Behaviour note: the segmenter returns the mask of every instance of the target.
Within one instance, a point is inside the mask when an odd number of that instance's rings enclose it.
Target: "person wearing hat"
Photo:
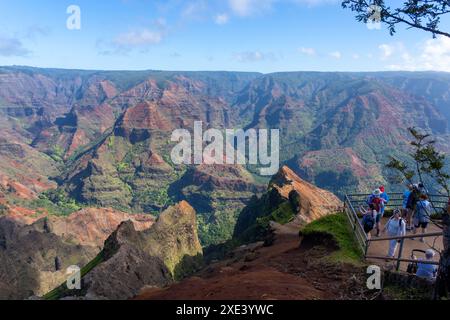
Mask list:
[[[389,220],[383,229],[383,233],[387,231],[389,237],[401,237],[406,235],[406,223],[401,216],[401,211],[395,208],[393,216]],[[394,239],[389,241],[388,258],[394,258],[397,248],[400,239]]]
[[[418,277],[429,280],[434,282],[435,281],[438,269],[438,266],[431,264],[427,264],[418,262],[418,268],[416,274]],[[425,254],[426,260],[424,261],[431,262],[432,262],[436,254],[437,253],[433,250],[431,249],[427,249]]]
[[[381,224],[381,220],[382,216],[381,209],[384,201],[381,197],[382,193],[380,189],[375,189],[372,194],[367,201],[367,202],[370,208],[372,205],[377,214],[376,215],[376,226],[377,232],[376,236],[378,237],[380,236]]]
[[[389,197],[387,193],[385,192],[385,188],[384,186],[380,186],[379,190],[381,191],[380,198],[381,198],[383,202],[382,201],[381,212],[381,217],[383,217],[384,216],[385,208],[388,203],[390,198]]]

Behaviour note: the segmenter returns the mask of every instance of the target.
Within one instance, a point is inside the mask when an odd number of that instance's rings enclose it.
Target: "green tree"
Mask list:
[[[430,134],[423,133],[416,128],[410,128],[408,130],[414,139],[410,143],[414,151],[410,155],[413,159],[415,168],[413,169],[406,163],[394,157],[390,157],[390,161],[387,165],[387,167],[396,171],[402,176],[398,180],[405,180],[412,184],[416,176],[418,177],[420,182],[424,183],[425,175],[432,179],[441,189],[435,190],[439,193],[445,192],[446,195],[450,197],[450,186],[449,188],[450,175],[445,170],[445,166],[446,158],[445,154],[438,152],[435,147],[436,141],[432,139]]]
[[[450,0],[414,0],[398,1],[399,6],[393,7],[389,6],[384,0],[346,0],[342,2],[342,7],[351,10],[356,13],[356,17],[357,21],[367,23],[371,21],[378,21],[386,24],[391,35],[395,34],[397,25],[404,24],[410,28],[414,28],[426,31],[432,33],[433,37],[440,35],[450,37],[450,33],[444,31],[439,28],[442,16],[450,12]]]

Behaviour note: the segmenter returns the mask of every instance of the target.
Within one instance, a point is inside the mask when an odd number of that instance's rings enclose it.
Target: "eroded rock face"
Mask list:
[[[88,287],[85,299],[103,299],[121,300],[131,298],[137,294],[142,287],[147,286],[164,287],[172,283],[172,276],[162,260],[158,257],[151,256],[150,254],[130,244],[122,244],[112,256],[106,261],[99,265],[83,279],[83,286]]]
[[[88,208],[75,213],[69,217],[45,217],[33,222],[33,217],[20,215],[17,212],[0,218],[0,299],[24,299],[34,295],[43,295],[66,280],[66,268],[72,265],[83,266],[96,257],[102,248],[104,242],[122,221],[129,221],[133,228],[144,230],[152,225],[155,219],[151,216],[141,215],[131,215],[109,209]]]
[[[98,253],[98,248],[91,246],[84,246],[67,242],[62,238],[48,230],[45,218],[31,225],[25,225],[6,218],[0,218],[0,280],[0,299],[25,299],[31,296],[44,294],[64,280],[66,268],[74,264],[82,265],[88,262]],[[57,258],[60,262],[61,270],[57,270],[56,263]]]
[[[0,122],[0,130],[2,134],[0,138],[0,192],[6,195],[10,195],[18,198],[31,200],[37,198],[39,193],[52,188],[56,188],[56,184],[47,177],[52,175],[56,175],[58,171],[55,163],[52,159],[36,150],[30,146],[20,141],[11,133],[7,130],[4,130]],[[0,120],[2,123],[1,115]]]
[[[202,255],[202,248],[198,239],[196,215],[195,211],[185,200],[169,208],[162,213],[156,223],[149,229],[142,231],[136,231],[129,222],[122,223],[112,236],[106,240],[104,250],[106,257],[112,256],[115,250],[125,244],[133,246],[147,253],[151,256],[158,257],[163,261],[174,278],[181,277],[184,275],[183,268],[180,264],[186,257],[196,257]]]
[[[183,201],[178,204],[169,208],[163,212],[155,224],[149,229],[138,231],[131,221],[123,222],[117,229],[105,242],[104,248],[101,254],[103,261],[83,278],[83,288],[80,294],[90,299],[126,299],[131,298],[137,294],[141,288],[150,286],[157,287],[164,287],[172,283],[174,279],[179,279],[190,274],[202,265],[202,248],[198,238],[196,216],[195,210],[187,202]]]
[[[66,218],[62,219],[55,217],[50,217],[49,220],[51,225],[52,231],[56,234],[69,240],[75,241],[81,245],[87,245],[96,246],[101,249],[105,240],[111,235],[122,222],[126,221],[130,221],[136,230],[142,231],[150,228],[156,220],[153,216],[144,214],[130,214],[106,208],[89,208],[78,211]]]
[[[257,240],[262,240],[269,241],[269,222],[274,221],[283,224],[288,224],[298,228],[324,216],[338,212],[343,205],[341,201],[332,193],[317,187],[303,180],[287,167],[283,166],[270,182],[268,190],[261,198],[254,197],[246,208],[240,213],[234,232],[234,237],[244,242],[253,242]]]
[[[271,187],[278,191],[281,197],[291,201],[295,208],[297,222],[301,224],[307,224],[324,216],[335,213],[344,205],[333,193],[319,188],[303,180],[294,173],[291,169],[285,166],[280,169],[277,175],[274,176],[270,184]]]

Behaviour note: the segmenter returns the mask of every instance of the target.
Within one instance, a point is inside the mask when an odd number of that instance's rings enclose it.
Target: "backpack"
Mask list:
[[[365,214],[363,218],[363,222],[364,226],[365,226],[370,229],[373,229],[375,225],[375,220],[373,216],[372,212]]]
[[[371,203],[374,207],[374,208],[377,212],[378,214],[381,210],[382,205],[382,201],[381,198],[373,197],[371,200],[370,205]]]
[[[413,210],[415,207],[417,201],[419,200],[418,197],[417,190],[416,192],[415,190],[411,192],[407,200],[406,204],[406,208]]]

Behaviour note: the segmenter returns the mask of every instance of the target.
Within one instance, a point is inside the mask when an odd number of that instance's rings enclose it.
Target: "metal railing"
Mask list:
[[[434,209],[439,210],[446,209],[448,201],[448,197],[443,195],[430,194],[429,196],[430,202],[432,202],[434,206]],[[403,193],[389,193],[390,199],[386,207],[387,209],[394,208],[401,208],[403,204]],[[354,207],[358,207],[361,205],[365,205],[366,201],[370,194],[351,194],[346,196],[351,203],[352,203]]]
[[[400,245],[398,253],[397,258],[392,258],[377,256],[369,256],[366,254],[365,258],[367,259],[384,260],[395,261],[397,262],[396,269],[398,271],[400,270],[401,262],[406,262],[411,263],[418,262],[417,260],[409,259],[403,259],[402,257],[403,253],[404,243],[406,239],[411,239],[419,237],[418,235],[406,235],[404,236],[392,237],[374,238],[369,240],[369,242],[385,241],[389,241],[394,240],[400,241]],[[434,237],[439,237],[443,235],[443,232],[436,232],[432,233],[422,234],[420,236],[421,238]],[[420,263],[426,264],[439,265],[439,262],[435,261],[420,261]]]
[[[353,230],[359,247],[364,255],[365,259],[369,259],[395,261],[397,262],[396,269],[400,271],[401,262],[406,262],[410,263],[419,262],[416,260],[403,258],[404,244],[405,240],[419,237],[424,238],[435,237],[439,237],[443,235],[443,231],[417,235],[409,235],[394,237],[369,238],[365,232],[360,217],[355,209],[363,205],[366,207],[366,201],[370,194],[351,194],[345,196],[344,211]],[[371,242],[388,241],[392,240],[398,240],[400,244],[399,250],[396,258],[392,258],[377,256],[369,256],[368,253]],[[434,204],[433,210],[439,211],[447,207],[448,201],[447,197],[439,195],[428,195]],[[398,208],[402,207],[403,201],[403,193],[390,193],[390,200],[386,207],[388,209],[393,207]],[[435,261],[421,261],[421,263],[435,265],[439,265],[439,262]]]
[[[350,223],[355,235],[359,247],[364,255],[365,256],[367,255],[368,245],[368,238],[361,223],[360,217],[358,215],[349,196],[345,196],[344,210]]]

